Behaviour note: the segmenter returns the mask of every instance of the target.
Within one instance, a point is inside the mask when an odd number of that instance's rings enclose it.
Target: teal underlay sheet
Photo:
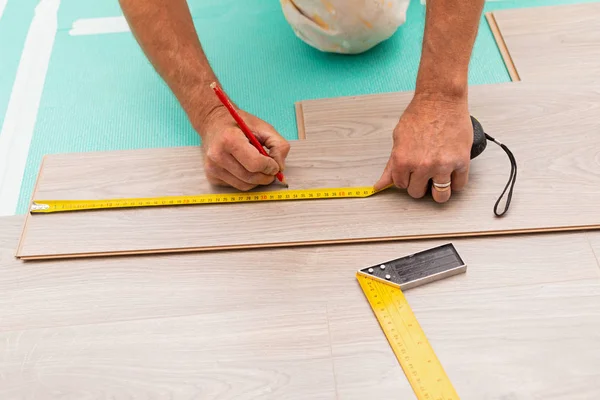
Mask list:
[[[73,36],[69,33],[75,20],[90,18],[115,17],[121,15],[117,0],[61,0],[58,11],[58,27],[23,176],[17,213],[24,213],[31,195],[42,157],[51,153],[99,151],[193,145],[199,145],[200,141],[173,95],[148,62],[130,33],[126,32]],[[407,21],[390,39],[364,54],[352,56],[321,53],[298,39],[283,17],[279,1],[251,0],[198,0],[189,2],[197,29],[207,55],[226,92],[240,107],[268,121],[288,140],[297,139],[294,103],[306,99],[413,90],[418,66],[426,7],[418,1],[412,1],[407,14]],[[25,37],[37,0],[9,0],[0,24],[0,123],[5,112]],[[471,85],[505,82],[510,79],[486,21],[483,17],[472,57],[469,80]],[[486,4],[486,11],[502,8],[526,7],[573,2],[574,1],[491,1]]]

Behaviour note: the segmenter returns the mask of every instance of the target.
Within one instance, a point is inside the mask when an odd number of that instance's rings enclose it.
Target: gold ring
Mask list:
[[[439,184],[435,182],[433,182],[433,187],[434,185],[435,189],[441,192],[449,190],[451,185],[451,180],[450,182],[444,183]]]

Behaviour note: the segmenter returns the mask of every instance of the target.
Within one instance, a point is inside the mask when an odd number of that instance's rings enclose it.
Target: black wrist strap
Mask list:
[[[495,143],[501,147],[506,153],[510,161],[511,165],[511,170],[510,174],[509,179],[502,193],[498,199],[494,207],[494,212],[496,216],[501,217],[507,212],[510,205],[513,193],[514,186],[516,182],[517,172],[517,165],[516,160],[513,154],[508,147],[498,141],[486,133],[485,135],[487,139]],[[508,193],[504,209],[500,214],[498,211],[498,206],[508,189]]]

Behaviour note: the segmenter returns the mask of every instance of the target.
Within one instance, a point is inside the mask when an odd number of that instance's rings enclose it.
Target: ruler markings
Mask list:
[[[416,395],[419,400],[460,400],[447,376],[442,366],[403,293],[400,289],[367,276],[357,274],[357,278],[391,347]]]

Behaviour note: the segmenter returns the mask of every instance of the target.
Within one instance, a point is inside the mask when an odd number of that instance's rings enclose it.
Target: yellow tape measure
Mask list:
[[[400,289],[361,274],[357,273],[357,278],[364,293],[375,315],[406,375],[416,395],[419,400],[460,400],[457,394],[410,307],[403,293]]]
[[[95,200],[35,200],[30,207],[30,213],[47,213],[101,209],[129,208],[138,207],[194,205],[232,203],[274,201],[321,199],[352,198],[361,198],[368,197],[378,192],[370,185],[369,187],[350,187],[292,190],[260,192],[247,192],[216,194],[205,194],[181,196],[174,196],[143,198],[130,198]]]

